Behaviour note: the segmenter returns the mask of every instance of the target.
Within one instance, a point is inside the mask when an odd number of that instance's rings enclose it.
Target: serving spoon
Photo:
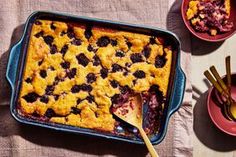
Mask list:
[[[143,111],[142,99],[140,94],[137,94],[133,96],[129,98],[129,99],[126,103],[122,104],[122,106],[117,108],[113,110],[113,114],[115,115],[124,121],[135,127],[139,130],[140,134],[142,137],[152,157],[158,157],[158,155],[156,151],[153,146],[148,137],[143,129],[142,125],[143,119],[143,115],[142,111]]]

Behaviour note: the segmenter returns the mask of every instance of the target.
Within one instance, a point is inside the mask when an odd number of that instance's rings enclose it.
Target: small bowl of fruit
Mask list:
[[[236,31],[236,1],[234,0],[183,0],[182,3],[181,12],[183,20],[186,26],[192,34],[201,39],[207,41],[212,42],[216,42],[223,41],[228,38],[232,36]]]

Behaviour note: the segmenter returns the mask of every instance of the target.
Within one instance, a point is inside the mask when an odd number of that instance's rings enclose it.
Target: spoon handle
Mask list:
[[[225,92],[228,92],[228,88],[227,87],[221,78],[215,67],[216,66],[212,66],[211,65],[210,70],[218,82]]]
[[[140,133],[149,151],[152,157],[159,157],[157,153],[149,139],[142,127],[141,125],[140,127],[138,127]]]
[[[227,56],[226,59],[226,68],[227,80],[227,84],[229,92],[230,94],[231,90],[230,92],[231,84],[231,73],[230,60],[230,56]]]

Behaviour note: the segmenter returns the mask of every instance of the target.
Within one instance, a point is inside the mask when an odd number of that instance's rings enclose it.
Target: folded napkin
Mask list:
[[[176,33],[182,42],[181,64],[187,77],[186,91],[183,104],[179,111],[174,114],[169,123],[167,134],[163,142],[155,147],[161,157],[167,156],[186,157],[192,156],[192,145],[191,141],[192,127],[192,112],[191,97],[190,68],[191,57],[190,48],[191,48],[190,37],[183,24],[180,14],[180,6],[181,0],[157,0],[151,0],[147,1],[143,0],[82,0],[78,1],[74,0],[63,0],[59,1],[53,0],[40,0],[36,1],[26,0],[17,1],[13,0],[1,0],[0,3],[1,8],[0,13],[0,39],[1,43],[0,50],[0,114],[0,156],[3,157],[13,156],[18,157],[40,157],[53,156],[57,157],[76,156],[84,156],[88,157],[93,156],[135,156],[139,157],[148,155],[147,149],[143,146],[132,144],[79,135],[57,132],[47,129],[30,126],[26,126],[18,123],[12,118],[9,111],[10,89],[5,77],[6,66],[10,47],[16,43],[20,38],[22,34],[23,26],[27,18],[33,11],[40,10],[45,10],[62,12],[66,12],[72,14],[113,20],[159,27],[170,30]]]

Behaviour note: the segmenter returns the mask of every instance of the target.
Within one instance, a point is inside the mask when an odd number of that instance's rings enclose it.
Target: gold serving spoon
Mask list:
[[[143,111],[142,99],[140,94],[136,94],[135,96],[129,98],[129,101],[128,101],[120,107],[116,108],[113,112],[115,115],[124,121],[132,125],[138,129],[152,157],[158,157],[158,155],[152,144],[149,139],[142,127],[143,115],[142,111]]]
[[[229,98],[227,98],[228,96],[226,92],[225,94],[225,92],[221,86],[219,84],[213,77],[207,69],[204,73],[204,74],[206,77],[213,85],[222,96],[223,97],[227,99]],[[223,105],[223,111],[227,119],[231,120],[231,121],[233,120],[229,114],[229,107],[228,103],[229,103],[227,100],[227,105]]]

